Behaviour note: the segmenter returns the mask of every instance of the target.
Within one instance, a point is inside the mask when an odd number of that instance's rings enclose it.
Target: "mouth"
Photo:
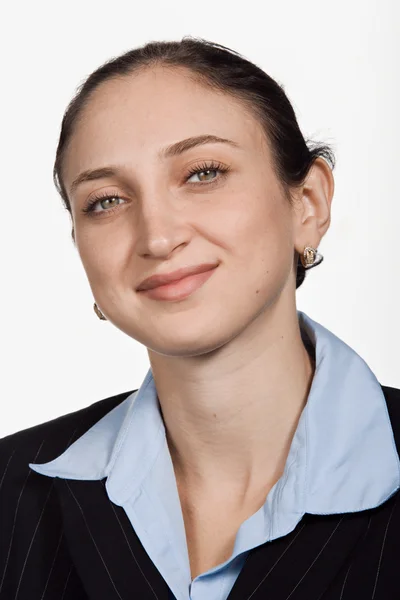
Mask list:
[[[205,271],[187,276],[175,281],[157,286],[150,289],[140,290],[137,292],[140,294],[153,299],[167,301],[176,301],[185,299],[196,291],[212,276],[218,265],[216,265]]]

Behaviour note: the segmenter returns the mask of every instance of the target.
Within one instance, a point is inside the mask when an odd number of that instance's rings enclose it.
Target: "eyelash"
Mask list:
[[[198,182],[190,184],[192,185],[199,185],[203,186],[212,185],[228,173],[231,168],[218,162],[211,162],[209,163],[204,163],[190,169],[189,170],[186,178],[188,179],[195,174],[210,170],[213,171],[219,171],[222,175],[209,182],[204,183]],[[99,201],[109,199],[119,198],[118,194],[106,192],[107,193],[99,193],[90,200],[82,210],[82,212],[95,216],[106,213],[110,213],[118,209],[120,205],[108,209],[104,209],[100,211],[94,211],[94,207]]]

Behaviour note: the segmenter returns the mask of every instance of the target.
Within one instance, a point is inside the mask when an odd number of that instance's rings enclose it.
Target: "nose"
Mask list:
[[[146,207],[141,210],[140,223],[138,223],[137,250],[142,257],[166,258],[180,245],[188,243],[190,236],[189,228],[185,222],[182,211],[178,211],[172,207],[172,203],[165,201],[146,205]]]

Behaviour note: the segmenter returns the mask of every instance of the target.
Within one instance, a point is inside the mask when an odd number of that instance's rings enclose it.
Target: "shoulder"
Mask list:
[[[55,478],[43,476],[30,469],[29,463],[46,462],[52,460],[65,451],[67,447],[88,430],[93,425],[133,392],[129,391],[100,400],[80,410],[63,415],[57,418],[17,432],[0,439],[0,585],[8,598],[17,596],[23,572],[25,590],[32,585],[32,590],[25,597],[36,597],[37,587],[47,574],[53,572],[55,579],[63,577],[71,567],[68,557],[68,551],[64,545],[64,526],[55,484]],[[34,539],[36,556],[25,566]],[[54,559],[58,552],[58,559],[53,571]],[[22,556],[26,556],[24,566],[21,562]]]
[[[108,397],[96,402],[82,409],[66,414],[54,419],[9,435],[0,439],[0,489],[6,487],[6,483],[12,479],[19,479],[27,477],[29,473],[36,475],[29,467],[29,463],[42,463],[51,461],[67,449],[76,439],[82,435],[106,414],[128,397],[134,390]]]

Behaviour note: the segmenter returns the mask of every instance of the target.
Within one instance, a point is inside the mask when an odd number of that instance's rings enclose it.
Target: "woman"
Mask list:
[[[303,283],[306,270],[322,262],[318,247],[330,224],[334,158],[329,146],[305,143],[290,103],[281,87],[259,68],[228,48],[190,37],[178,42],[153,42],[110,61],[90,75],[68,107],[63,120],[54,170],[54,180],[72,220],[72,235],[93,291],[95,313],[147,347],[151,367],[139,389],[104,399],[88,407],[2,439],[0,444],[1,482],[0,599],[84,599],[271,600],[398,599],[399,456],[396,447],[400,431],[399,390],[382,386],[360,356],[332,333],[296,308],[295,290]],[[104,369],[113,365],[113,354],[104,352]]]

